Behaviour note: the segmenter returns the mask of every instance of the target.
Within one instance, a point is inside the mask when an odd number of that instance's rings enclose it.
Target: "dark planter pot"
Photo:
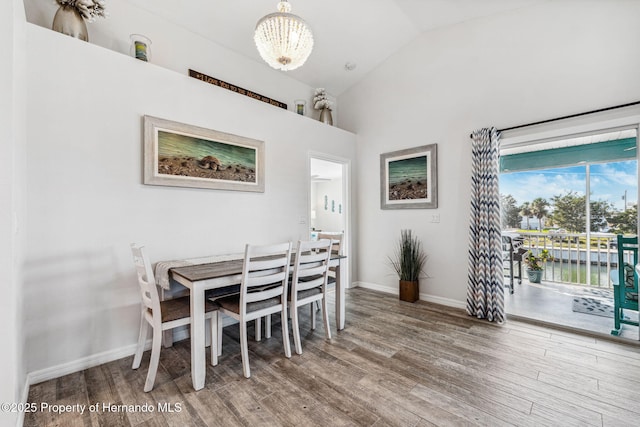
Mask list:
[[[543,272],[543,270],[527,270],[528,277],[530,283],[541,283],[542,276]]]
[[[399,280],[399,300],[407,302],[416,302],[419,298],[419,281],[409,281]]]

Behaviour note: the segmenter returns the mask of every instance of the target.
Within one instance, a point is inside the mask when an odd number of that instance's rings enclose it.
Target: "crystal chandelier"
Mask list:
[[[305,21],[296,15],[290,13],[291,7],[287,0],[277,3],[278,12],[267,15],[260,19],[256,25],[254,40],[261,56],[271,67],[285,71],[295,69],[303,65],[313,49],[313,35]]]

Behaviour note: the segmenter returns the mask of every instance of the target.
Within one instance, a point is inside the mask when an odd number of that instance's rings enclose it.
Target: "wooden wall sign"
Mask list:
[[[197,79],[226,89],[261,101],[282,108],[286,110],[288,108],[286,104],[251,91],[226,82],[197,71],[189,69],[189,76]]]

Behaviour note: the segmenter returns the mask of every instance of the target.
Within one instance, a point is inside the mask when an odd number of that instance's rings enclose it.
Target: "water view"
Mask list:
[[[544,273],[541,280],[553,282],[560,282],[585,285],[587,284],[587,268],[586,264],[570,264],[566,262],[552,262],[548,261],[545,266]],[[604,287],[611,288],[610,280],[606,265],[591,265],[591,280],[590,282],[592,287]]]
[[[158,131],[158,153],[159,157],[176,157],[180,156],[191,157],[201,159],[207,156],[214,156],[224,165],[240,165],[250,168],[256,168],[256,149],[199,138],[168,132]]]
[[[421,156],[401,160],[397,160],[389,162],[388,171],[389,169],[389,185],[400,184],[407,181],[421,181],[422,183],[426,183],[427,177],[427,156]]]

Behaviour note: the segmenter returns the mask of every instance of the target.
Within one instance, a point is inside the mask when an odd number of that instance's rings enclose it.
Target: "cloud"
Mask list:
[[[566,194],[571,191],[584,196],[586,189],[586,166],[576,166],[575,167],[528,171],[500,174],[500,193],[506,195],[511,194],[516,200],[518,204],[541,197],[551,201],[553,196]],[[630,161],[620,162],[601,164],[594,164],[590,166],[590,189],[593,200],[602,200],[610,202],[618,209],[622,209],[624,203],[622,197],[627,190],[627,203],[637,203],[638,182],[636,161]]]

